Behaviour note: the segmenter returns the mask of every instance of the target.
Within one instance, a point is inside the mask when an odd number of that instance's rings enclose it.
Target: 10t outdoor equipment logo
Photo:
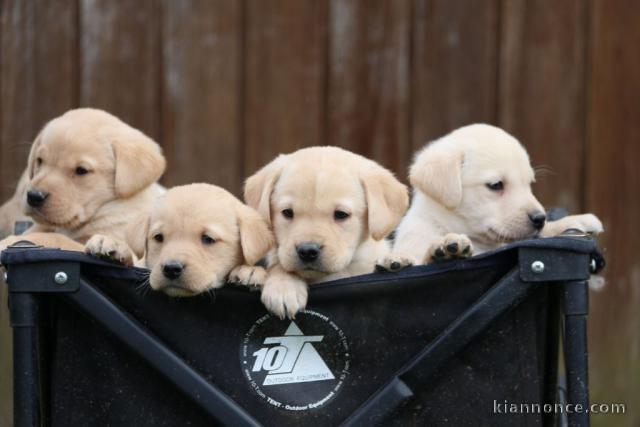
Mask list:
[[[349,350],[347,338],[339,327],[325,315],[311,310],[305,310],[297,315],[295,320],[283,321],[270,314],[264,316],[257,320],[245,335],[241,347],[241,361],[243,372],[253,390],[269,404],[282,409],[294,411],[303,411],[323,406],[335,396],[341,388],[349,372]]]

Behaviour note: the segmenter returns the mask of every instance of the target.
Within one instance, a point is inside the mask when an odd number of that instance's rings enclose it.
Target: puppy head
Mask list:
[[[151,270],[150,285],[155,290],[160,290],[171,296],[189,296],[223,286],[227,276],[234,267],[243,263],[252,265],[264,257],[273,244],[273,237],[267,225],[257,212],[243,204],[224,189],[208,184],[193,184],[173,188],[158,199],[143,227],[137,227],[140,234],[138,238],[143,240],[146,247],[146,265]]]
[[[461,128],[434,142],[418,153],[410,171],[410,182],[417,189],[446,208],[451,224],[442,224],[456,228],[456,232],[468,234],[471,238],[482,242],[499,243],[522,239],[534,235],[543,227],[545,219],[544,209],[532,193],[531,186],[535,179],[527,153],[517,140],[499,128],[482,124],[477,124]]]
[[[360,244],[370,238],[381,240],[396,227],[408,205],[408,196],[406,187],[396,180],[391,173],[374,162],[363,157],[336,147],[312,147],[287,155],[280,156],[247,180],[245,188],[245,199],[250,206],[255,207],[272,226],[276,237],[278,259],[284,269],[307,279],[317,280],[326,275],[344,270],[352,261]]]
[[[156,181],[164,171],[165,161],[157,144],[142,133],[124,123],[117,118],[101,110],[84,108],[70,111],[48,123],[36,138],[31,148],[27,169],[30,180],[25,197],[25,212],[41,224],[68,229],[74,229],[87,223],[101,206],[114,199],[130,197]]]

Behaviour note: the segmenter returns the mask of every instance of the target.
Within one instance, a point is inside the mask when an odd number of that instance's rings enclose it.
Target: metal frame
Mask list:
[[[556,249],[523,247],[518,249],[519,263],[398,372],[389,383],[374,394],[344,422],[342,426],[360,426],[380,424],[393,412],[409,402],[415,390],[419,390],[442,364],[457,353],[501,316],[521,303],[539,286],[550,286],[561,289],[561,322],[564,328],[564,358],[566,366],[568,402],[589,407],[586,322],[588,311],[588,292],[587,281],[592,261],[589,254]],[[9,285],[11,323],[14,339],[14,422],[17,427],[37,426],[41,424],[37,337],[38,295],[57,293],[77,308],[95,319],[127,346],[138,354],[184,394],[220,423],[237,426],[260,426],[259,422],[214,385],[208,382],[138,322],[129,316],[80,275],[79,263],[67,262],[39,262],[8,265],[7,281]],[[586,412],[567,414],[569,426],[589,426],[589,416]],[[8,251],[31,250],[36,246],[23,246]]]

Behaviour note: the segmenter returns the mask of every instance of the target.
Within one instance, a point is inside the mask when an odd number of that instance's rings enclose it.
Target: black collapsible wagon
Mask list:
[[[555,424],[588,425],[588,413],[558,414],[548,410],[557,403],[588,404],[586,335],[587,279],[601,262],[594,241],[581,235],[526,241],[466,260],[412,268],[396,273],[378,273],[321,284],[311,288],[308,309],[293,320],[279,320],[265,311],[257,293],[230,285],[211,295],[177,300],[139,289],[145,270],[118,266],[78,253],[38,248],[23,242],[3,252],[1,261],[7,268],[12,328],[14,332],[15,426],[160,426],[261,425],[274,426],[465,425],[498,426]],[[566,395],[559,386],[558,361],[561,352],[566,374]]]

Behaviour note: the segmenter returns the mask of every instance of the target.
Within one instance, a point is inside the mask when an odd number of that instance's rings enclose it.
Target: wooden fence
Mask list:
[[[48,120],[77,105],[104,108],[155,138],[164,148],[169,166],[163,182],[170,185],[201,181],[212,182],[239,193],[244,178],[279,153],[317,144],[340,145],[375,159],[404,178],[412,152],[429,140],[467,123],[486,122],[502,126],[524,142],[535,164],[546,168],[534,190],[546,205],[562,205],[573,211],[593,211],[602,218],[608,231],[600,241],[607,252],[606,288],[591,295],[590,346],[592,401],[627,403],[627,415],[593,417],[594,425],[640,425],[640,166],[640,3],[632,0],[158,0],[0,0],[0,195],[8,198],[26,161],[27,149],[40,127]],[[1,308],[0,425],[9,425],[10,414],[7,310],[5,300]]]

